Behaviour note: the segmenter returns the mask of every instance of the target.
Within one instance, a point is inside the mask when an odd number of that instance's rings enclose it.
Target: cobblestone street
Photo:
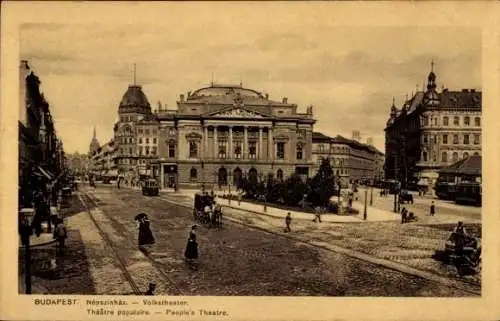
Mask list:
[[[200,251],[200,264],[198,270],[190,269],[183,260],[183,254],[189,229],[193,223],[191,211],[184,207],[168,203],[164,197],[145,197],[135,190],[118,189],[111,187],[99,187],[89,192],[96,202],[83,198],[97,222],[112,244],[113,251],[95,229],[83,222],[76,222],[77,218],[83,221],[84,217],[81,213],[69,218],[71,226],[77,223],[83,226],[80,232],[84,245],[79,259],[86,259],[93,286],[60,290],[49,288],[50,293],[101,294],[134,294],[134,287],[144,291],[151,280],[158,284],[157,295],[224,295],[365,296],[468,296],[472,294],[431,281],[305,244],[280,235],[273,234],[227,221],[222,230],[201,228],[198,232]],[[150,250],[149,259],[137,249],[137,228],[133,217],[140,212],[145,212],[150,216],[152,229],[157,242]],[[322,242],[333,242],[336,233],[344,233],[339,225],[336,230],[324,231]],[[305,239],[321,238],[320,234],[309,232],[305,226],[303,232],[296,231]],[[119,261],[125,266],[127,273],[120,269]],[[128,281],[127,274],[132,278],[133,287]],[[256,218],[248,218],[249,222]],[[270,227],[275,223],[269,222]]]

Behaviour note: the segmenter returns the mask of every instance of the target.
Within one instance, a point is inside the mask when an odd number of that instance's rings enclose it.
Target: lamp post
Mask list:
[[[368,191],[366,188],[365,190],[364,207],[363,219],[366,220],[367,220],[367,197]]]

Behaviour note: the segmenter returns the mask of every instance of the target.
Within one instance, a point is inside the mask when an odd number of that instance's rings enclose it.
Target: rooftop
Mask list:
[[[464,158],[453,164],[449,166],[442,169],[440,173],[454,174],[477,175],[481,176],[482,170],[482,156],[469,156],[471,157]]]
[[[141,108],[150,109],[150,105],[148,100],[146,96],[142,90],[142,87],[138,85],[129,85],[128,89],[123,96],[119,106],[120,108],[127,107],[137,107]]]

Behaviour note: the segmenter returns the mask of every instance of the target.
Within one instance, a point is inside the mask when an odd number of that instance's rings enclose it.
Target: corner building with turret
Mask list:
[[[469,156],[481,155],[481,131],[482,97],[481,92],[474,89],[463,89],[459,91],[454,91],[444,88],[440,91],[437,90],[436,75],[432,69],[428,76],[428,81],[426,89],[419,91],[409,99],[405,101],[401,107],[397,108],[394,101],[390,109],[390,116],[385,127],[385,178],[400,181],[403,187],[414,183],[420,185],[426,184],[432,189],[438,176],[439,170]]]
[[[237,184],[238,180],[246,176],[264,177],[270,173],[277,177],[285,178],[294,172],[304,176],[312,176],[312,135],[314,122],[312,106],[308,107],[306,113],[299,113],[296,104],[289,103],[286,97],[279,101],[270,100],[268,95],[239,85],[213,85],[180,95],[176,109],[171,110],[159,103],[157,109],[153,111],[148,100],[141,87],[137,85],[130,85],[123,97],[118,108],[119,121],[114,125],[115,163],[120,175],[134,177],[152,177],[158,180],[162,188],[180,186],[220,185]]]

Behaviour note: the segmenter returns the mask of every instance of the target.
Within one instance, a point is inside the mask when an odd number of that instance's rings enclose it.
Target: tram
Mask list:
[[[481,205],[482,201],[482,188],[481,183],[475,182],[461,182],[456,185],[455,190],[455,202],[458,204],[466,204]]]

